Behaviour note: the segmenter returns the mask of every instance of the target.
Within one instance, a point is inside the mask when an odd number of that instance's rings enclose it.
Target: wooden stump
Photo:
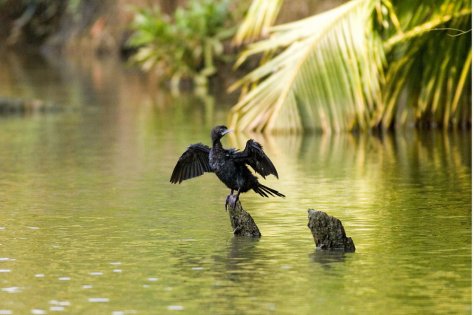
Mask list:
[[[340,220],[325,213],[325,212],[308,209],[308,220],[309,218],[308,226],[312,233],[317,249],[326,250],[338,250],[348,252],[355,252],[355,246],[351,238],[347,237],[343,226]]]
[[[253,219],[250,214],[245,211],[242,206],[240,200],[235,202],[235,207],[233,208],[230,203],[226,203],[226,210],[228,211],[230,220],[234,235],[237,236],[241,236],[258,238],[262,237],[258,227]],[[235,196],[227,196],[228,200]]]
[[[43,113],[48,113],[57,112],[65,109],[64,108],[54,103],[40,100],[34,100],[14,98],[4,97],[0,96],[0,115],[28,114]]]

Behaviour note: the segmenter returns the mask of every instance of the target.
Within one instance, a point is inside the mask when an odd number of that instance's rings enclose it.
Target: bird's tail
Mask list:
[[[252,190],[264,197],[269,197],[269,195],[272,196],[286,197],[285,195],[273,189],[258,183],[258,186]]]

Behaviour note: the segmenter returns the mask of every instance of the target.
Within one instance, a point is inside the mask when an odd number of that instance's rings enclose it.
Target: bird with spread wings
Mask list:
[[[185,180],[200,176],[207,172],[213,172],[227,187],[231,189],[230,199],[231,205],[235,207],[235,203],[238,199],[240,194],[252,190],[264,197],[274,196],[285,197],[283,194],[258,182],[258,178],[252,174],[248,167],[249,166],[264,178],[269,175],[275,175],[278,179],[278,174],[276,169],[272,162],[264,152],[262,146],[257,142],[251,139],[247,141],[244,151],[239,151],[235,149],[224,149],[220,140],[222,137],[232,131],[223,126],[217,126],[211,130],[212,147],[199,143],[190,145],[184,153],[180,157],[172,173],[170,183],[180,183]],[[237,195],[233,195],[234,191],[237,191]]]

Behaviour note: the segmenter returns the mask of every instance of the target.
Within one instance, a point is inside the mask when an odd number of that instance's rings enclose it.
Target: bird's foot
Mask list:
[[[228,195],[226,198],[225,204],[225,208],[226,212],[228,210],[228,206],[230,202],[229,201],[230,197],[231,199],[232,194]]]
[[[237,199],[238,201],[238,197],[236,195],[232,195],[232,194],[227,196],[225,204],[225,209],[227,210],[229,205],[232,209],[233,210],[235,210]]]

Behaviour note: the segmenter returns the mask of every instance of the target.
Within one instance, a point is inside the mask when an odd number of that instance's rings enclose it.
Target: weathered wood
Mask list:
[[[230,220],[234,235],[237,236],[253,237],[257,238],[262,237],[258,227],[253,219],[250,214],[245,211],[242,206],[240,200],[233,202],[229,202],[229,198],[231,199],[235,197],[230,195],[227,197],[226,208],[227,212],[228,210]],[[235,204],[235,207],[234,207],[230,204]]]
[[[343,226],[340,220],[325,213],[325,212],[308,209],[308,220],[309,218],[308,226],[312,233],[317,249],[326,250],[339,250],[347,252],[355,252],[355,246],[351,238],[347,237]]]
[[[40,100],[32,99],[24,99],[5,97],[0,97],[0,115],[25,114],[52,112],[56,112],[62,110],[62,107],[55,103]]]

